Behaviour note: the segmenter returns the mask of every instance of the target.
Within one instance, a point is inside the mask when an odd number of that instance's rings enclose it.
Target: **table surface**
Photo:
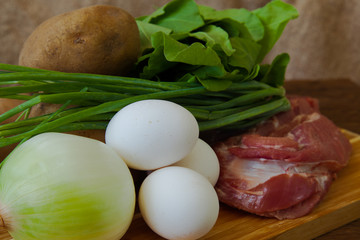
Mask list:
[[[320,111],[335,123],[338,127],[343,128],[356,133],[360,133],[360,86],[359,86],[347,79],[338,79],[334,80],[293,80],[284,82],[288,94],[294,94],[314,97],[318,99],[320,104]],[[316,238],[315,240],[345,240],[360,239],[360,219],[358,219],[323,235]],[[8,234],[1,232],[1,237]],[[7,236],[0,239],[9,239]]]
[[[288,94],[293,94],[310,96],[315,97],[319,100],[320,106],[320,111],[326,116],[333,121],[336,125],[340,127],[356,133],[360,133],[360,86],[347,79],[338,79],[334,80],[293,80],[284,82]],[[360,239],[360,219],[359,219],[332,231],[315,239],[318,240],[338,240],[343,239],[345,240]]]

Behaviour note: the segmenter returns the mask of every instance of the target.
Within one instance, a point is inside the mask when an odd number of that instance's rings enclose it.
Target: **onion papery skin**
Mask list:
[[[133,180],[130,172],[124,161],[107,145],[99,141],[83,137],[61,133],[43,133],[32,138],[22,144],[9,155],[0,171],[0,213],[7,229],[15,240],[94,240],[118,240],[125,234],[132,220],[135,207],[135,189]]]

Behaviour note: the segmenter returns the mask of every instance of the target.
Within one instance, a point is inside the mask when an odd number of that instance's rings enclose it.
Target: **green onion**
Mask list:
[[[197,118],[201,131],[225,127],[229,125],[233,127],[238,123],[243,126],[246,121],[251,122],[260,115],[264,118],[269,117],[273,114],[273,110],[286,110],[288,106],[282,87],[272,87],[264,83],[252,80],[241,82],[234,82],[226,90],[218,92],[209,91],[199,83],[193,82],[157,82],[145,79],[89,74],[68,73],[40,70],[5,64],[0,64],[0,69],[8,72],[0,75],[0,84],[14,82],[12,86],[5,86],[0,89],[0,97],[12,99],[25,99],[26,101],[18,106],[0,115],[0,122],[4,121],[17,114],[29,112],[31,108],[40,103],[47,103],[66,104],[69,100],[72,107],[63,110],[50,120],[46,120],[48,115],[19,119],[16,122],[0,125],[0,147],[19,142],[23,139],[45,132],[93,129],[105,129],[107,123],[116,112],[125,106],[136,101],[148,99],[166,99],[184,106]]]
[[[263,59],[279,38],[288,22],[298,17],[298,12],[290,5],[281,1],[272,1],[261,8],[251,11],[245,9],[219,10],[196,4],[193,0],[185,1],[174,0],[164,5],[161,10],[137,19],[143,51],[131,72],[129,77],[79,73],[66,73],[0,63],[0,98],[19,99],[26,102],[0,115],[0,123],[16,115],[20,115],[16,122],[0,126],[0,147],[15,143],[44,132],[89,129],[104,129],[106,124],[115,113],[126,105],[140,100],[153,99],[165,99],[180,104],[189,110],[197,119],[201,131],[223,128],[242,129],[248,128],[280,111],[285,111],[290,108],[283,87],[286,68],[290,58],[286,52],[275,57],[271,64],[262,64]],[[54,114],[29,118],[29,113],[33,107],[42,103],[69,105]]]

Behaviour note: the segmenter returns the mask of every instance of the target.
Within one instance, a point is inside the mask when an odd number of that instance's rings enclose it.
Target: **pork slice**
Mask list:
[[[289,97],[292,107],[289,111],[279,114],[241,135],[232,137],[225,141],[217,144],[214,149],[218,156],[220,163],[220,177],[215,187],[219,197],[220,201],[234,207],[263,216],[285,219],[297,218],[308,214],[321,200],[327,192],[338,171],[347,164],[351,151],[351,145],[346,138],[331,121],[319,113],[317,101],[307,97]]]
[[[346,165],[351,153],[351,146],[349,142],[346,138],[330,120],[318,113],[313,113],[308,116],[307,120],[301,122],[295,126],[287,133],[282,136],[275,137],[269,136],[262,136],[255,134],[247,134],[240,136],[242,144],[229,147],[229,151],[240,158],[252,159],[255,158],[274,159],[289,162],[326,162],[333,171],[339,170]]]
[[[271,217],[275,217],[279,219],[287,219],[299,217],[309,213],[324,196],[332,182],[335,176],[327,170],[327,166],[319,163],[306,163],[302,164],[296,163],[287,163],[283,161],[273,160],[258,160],[240,159],[224,149],[223,153],[228,155],[217,155],[222,159],[227,161],[221,161],[220,169],[221,167],[220,176],[216,188],[220,201],[233,207],[263,216]]]

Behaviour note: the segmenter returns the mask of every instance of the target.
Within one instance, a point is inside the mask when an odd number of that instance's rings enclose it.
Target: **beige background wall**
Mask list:
[[[286,76],[287,80],[296,79],[318,79],[349,78],[360,85],[360,0],[286,0],[285,1],[294,5],[298,10],[300,14],[299,18],[289,23],[282,37],[268,56],[267,60],[272,59],[280,52],[289,52],[291,59]],[[148,14],[169,0],[1,0],[0,9],[0,62],[5,63],[17,64],[18,55],[24,41],[36,26],[49,17],[78,8],[95,4],[107,4],[119,6],[126,10],[136,17]],[[253,9],[264,5],[268,0],[197,0],[198,3],[205,4],[218,9],[243,7]]]

